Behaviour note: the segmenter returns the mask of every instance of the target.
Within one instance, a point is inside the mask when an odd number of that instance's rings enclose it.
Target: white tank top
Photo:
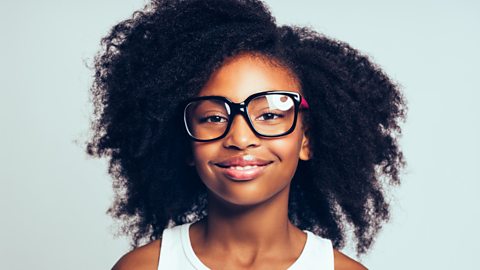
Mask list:
[[[210,270],[200,260],[195,254],[191,245],[189,233],[189,229],[191,222],[171,228],[165,229],[162,236],[161,249],[158,270]],[[299,257],[287,270],[311,270],[315,269],[322,270],[334,270],[334,258],[332,244],[330,240],[318,236],[309,231],[305,230],[307,237],[306,243],[302,252]]]

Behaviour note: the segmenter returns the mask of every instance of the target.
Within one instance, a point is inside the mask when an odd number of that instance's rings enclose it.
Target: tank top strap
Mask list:
[[[289,269],[290,270],[316,269],[321,270],[334,270],[334,258],[332,242],[328,239],[326,239],[316,235],[310,231],[304,230],[307,234],[307,241],[301,255],[298,259]]]
[[[187,230],[190,224],[184,224],[163,230],[162,237],[161,247],[158,266],[158,270],[177,269],[186,269],[184,270],[196,269],[189,264],[186,257],[182,241],[182,234],[187,227]]]

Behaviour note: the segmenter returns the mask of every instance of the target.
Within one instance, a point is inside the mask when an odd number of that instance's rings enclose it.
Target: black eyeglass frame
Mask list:
[[[302,96],[297,92],[278,90],[270,90],[268,91],[260,92],[249,96],[242,103],[236,103],[223,96],[201,96],[192,98],[185,101],[184,104],[183,117],[186,131],[190,138],[198,142],[208,142],[224,138],[230,130],[234,117],[238,114],[242,115],[255,135],[263,137],[272,138],[284,136],[293,132],[296,126],[297,118],[302,102]],[[283,133],[276,135],[265,135],[258,132],[255,128],[248,114],[247,108],[250,101],[260,96],[267,95],[270,94],[279,94],[291,97],[294,102],[294,119],[291,128]],[[228,123],[224,133],[218,137],[204,140],[196,138],[189,130],[187,120],[187,109],[190,103],[203,100],[211,100],[211,99],[223,101],[229,106],[231,112],[228,117]],[[309,108],[307,104],[305,108]]]

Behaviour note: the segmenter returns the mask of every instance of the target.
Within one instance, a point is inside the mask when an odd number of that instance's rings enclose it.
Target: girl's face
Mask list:
[[[281,137],[273,138],[257,137],[244,118],[239,114],[234,118],[229,132],[224,138],[209,142],[192,142],[193,162],[200,177],[211,193],[216,198],[235,205],[243,206],[259,204],[281,193],[288,193],[291,180],[295,172],[299,159],[307,160],[309,156],[308,142],[304,132],[300,114],[295,129],[292,133]],[[199,96],[223,96],[237,103],[244,101],[249,95],[269,90],[286,90],[299,93],[300,86],[289,70],[278,66],[274,66],[262,59],[248,54],[240,54],[228,60],[217,71],[213,73],[209,80],[199,93]]]

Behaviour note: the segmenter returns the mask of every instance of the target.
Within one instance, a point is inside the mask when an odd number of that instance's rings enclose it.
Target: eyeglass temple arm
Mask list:
[[[301,99],[300,108],[303,109],[309,109],[309,105],[305,98],[302,97]]]

